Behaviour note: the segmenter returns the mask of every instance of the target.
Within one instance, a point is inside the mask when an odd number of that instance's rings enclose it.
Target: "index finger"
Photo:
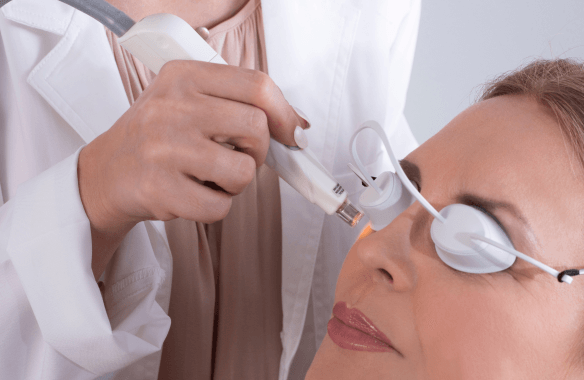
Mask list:
[[[191,82],[198,92],[208,95],[232,100],[252,105],[262,110],[266,115],[271,136],[277,141],[290,146],[297,146],[294,137],[294,131],[297,125],[304,129],[308,128],[308,123],[296,113],[292,106],[287,102],[279,88],[268,75],[260,71],[253,70],[237,67],[197,61],[184,61],[184,70],[193,73],[187,77],[195,79]]]

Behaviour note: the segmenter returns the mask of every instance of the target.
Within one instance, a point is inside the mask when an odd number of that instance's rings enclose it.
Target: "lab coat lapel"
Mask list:
[[[35,28],[63,36],[56,46],[35,66],[28,77],[28,82],[87,143],[111,127],[120,116],[128,109],[129,105],[110,47],[104,35],[105,31],[104,27],[92,18],[56,0],[37,1],[33,0],[15,0],[4,7],[3,12],[8,19]]]
[[[110,128],[130,106],[110,47],[106,37],[104,27],[94,19],[57,0],[14,0],[1,9],[6,18],[42,32],[51,33],[63,36],[51,50],[30,72],[27,81],[80,136],[87,143]],[[146,228],[154,227],[166,248],[166,254],[171,255],[162,221],[145,221]],[[170,278],[172,270],[171,266],[163,268]]]
[[[288,101],[305,112],[310,119],[312,126],[307,132],[310,146],[326,168],[331,172],[336,148],[338,125],[341,112],[340,101],[345,86],[351,53],[360,13],[358,9],[339,1],[298,0],[294,1],[262,0],[269,75],[282,90]],[[280,365],[280,380],[287,379],[289,367],[299,343],[303,328],[324,217],[324,212],[301,196],[284,182],[280,180],[283,227],[283,259],[282,296],[284,319],[282,336],[283,352]]]

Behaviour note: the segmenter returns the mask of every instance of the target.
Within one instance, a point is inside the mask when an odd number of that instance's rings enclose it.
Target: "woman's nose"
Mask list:
[[[357,254],[362,263],[368,270],[373,271],[372,278],[376,281],[386,284],[390,288],[395,291],[408,291],[414,288],[417,275],[414,263],[411,259],[411,245],[409,236],[412,225],[412,219],[403,214],[395,219],[392,223],[383,229],[372,234],[359,241],[357,249]]]

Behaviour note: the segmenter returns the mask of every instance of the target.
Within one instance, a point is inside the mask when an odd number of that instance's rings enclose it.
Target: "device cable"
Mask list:
[[[95,19],[106,27],[119,37],[123,36],[136,22],[123,12],[108,3],[104,0],[58,0],[90,16]],[[12,0],[0,0],[0,8],[10,2]]]
[[[136,22],[123,12],[108,3],[104,0],[59,0],[62,2],[69,5],[86,14],[92,17],[101,23],[119,37],[123,36]]]

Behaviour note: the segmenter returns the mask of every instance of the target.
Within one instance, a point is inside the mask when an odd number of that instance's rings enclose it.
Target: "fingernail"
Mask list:
[[[304,149],[308,147],[308,140],[306,135],[304,131],[300,126],[296,126],[294,133],[294,139],[297,145],[302,149]]]
[[[304,119],[307,123],[307,125],[306,129],[310,128],[311,126],[310,120],[308,118],[305,113],[298,108],[294,106],[292,106],[292,107],[300,117]]]

